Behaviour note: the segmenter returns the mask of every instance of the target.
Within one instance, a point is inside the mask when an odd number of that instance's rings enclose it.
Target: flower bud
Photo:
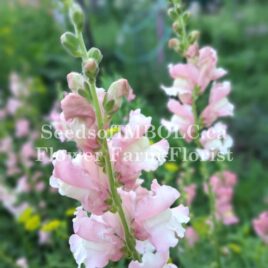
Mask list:
[[[181,29],[181,27],[178,21],[174,22],[174,24],[173,22],[172,27],[175,32],[179,32]]]
[[[107,112],[113,112],[117,111],[120,107],[122,103],[123,97],[125,97],[128,101],[132,101],[135,97],[134,93],[127,80],[125,79],[120,79],[112,83],[107,92],[107,107],[109,111]],[[112,105],[109,104],[111,103],[113,104],[112,107],[108,107]]]
[[[72,72],[68,74],[67,77],[68,86],[73,92],[77,92],[79,89],[83,89],[84,87],[84,80],[83,76],[79,73],[75,72]]]
[[[88,57],[91,58],[95,59],[95,61],[99,64],[101,61],[103,57],[102,53],[101,52],[98,48],[92,47],[94,48],[91,48],[88,52]]]
[[[68,53],[75,57],[79,57],[81,56],[81,52],[80,48],[79,41],[75,35],[73,33],[69,32],[65,32],[61,37],[61,43],[65,49]]]
[[[177,17],[178,16],[174,8],[170,8],[169,10],[168,8],[168,16],[173,20],[175,20]]]
[[[93,58],[91,58],[87,60],[84,65],[84,71],[86,75],[90,78],[94,78],[96,75],[98,71],[98,65],[95,59]]]
[[[180,41],[176,38],[171,38],[168,42],[168,47],[172,49],[173,49],[179,46],[180,45]]]
[[[83,11],[80,5],[76,3],[73,3],[70,9],[69,14],[71,20],[75,28],[80,32],[82,31],[84,25],[85,19]]]
[[[191,13],[189,11],[185,11],[187,12],[184,12],[183,17],[184,22],[187,23],[188,23],[191,16]]]
[[[197,42],[200,37],[200,32],[195,30],[196,31],[192,31],[189,36],[189,40],[192,45],[193,43]]]

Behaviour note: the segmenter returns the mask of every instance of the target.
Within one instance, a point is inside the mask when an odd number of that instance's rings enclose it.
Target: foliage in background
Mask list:
[[[229,70],[233,86],[232,102],[236,104],[236,117],[231,120],[233,135],[236,142],[236,154],[232,167],[239,175],[240,183],[235,196],[235,207],[243,224],[236,229],[234,236],[227,236],[233,241],[222,248],[228,253],[229,267],[247,267],[266,268],[267,260],[262,260],[263,266],[257,264],[265,254],[260,240],[256,238],[251,226],[251,219],[268,206],[268,200],[267,155],[268,115],[268,80],[266,72],[268,68],[268,51],[266,45],[268,41],[267,13],[268,4],[264,1],[237,1],[234,5],[227,1],[218,9],[211,13],[202,13],[194,18],[193,27],[200,29],[203,43],[217,47],[221,60],[220,64]],[[126,7],[122,9],[112,5],[112,1],[105,6],[89,10],[89,22],[94,44],[104,50],[106,70],[104,72],[107,80],[111,81],[111,73],[122,73],[129,81],[136,92],[144,98],[135,102],[131,108],[142,107],[146,115],[153,114],[162,118],[166,112],[166,100],[159,87],[160,82],[164,84],[169,81],[167,69],[164,64],[174,60],[174,54],[167,52],[165,41],[160,51],[164,54],[155,53],[153,58],[147,58],[151,44],[156,45],[157,22],[153,20],[145,23],[142,31],[131,31],[135,25],[152,12],[151,5],[136,8]],[[59,34],[66,25],[56,20],[52,10],[53,4],[49,1],[41,1],[41,8],[16,5],[10,6],[7,1],[0,1],[0,95],[8,96],[7,79],[9,72],[15,69],[26,75],[37,76],[38,85],[43,81],[46,85],[46,93],[41,96],[36,95],[33,100],[42,111],[49,111],[51,99],[56,97],[56,82],[65,87],[65,75],[68,70],[78,70],[79,66],[66,55],[59,43]],[[66,241],[61,241],[53,247],[47,246],[40,248],[34,246],[37,240],[36,236],[26,236],[24,241],[18,239],[20,230],[10,216],[1,209],[0,234],[1,241],[0,256],[10,256],[13,260],[23,254],[31,258],[30,268],[35,268],[45,264],[48,267],[73,267],[73,257],[65,253],[69,250]],[[184,252],[183,262],[185,267],[195,267],[192,260],[198,259],[199,267],[205,267],[205,261],[210,253],[204,244],[199,245],[205,256],[197,256],[198,248]],[[130,38],[137,41],[137,49],[121,43],[124,53],[132,58],[144,58],[142,64],[138,61],[131,62],[123,57],[118,57],[117,46],[123,38]],[[197,200],[196,211],[205,210],[202,197]],[[165,13],[160,9],[165,27],[169,27]],[[164,179],[167,169],[161,168],[158,175]],[[127,35],[122,29],[125,24],[131,27]],[[51,209],[60,212],[58,206],[51,202]],[[169,180],[174,180],[177,175],[175,171]],[[159,39],[169,39],[163,33]],[[0,262],[3,268],[11,266]],[[124,106],[125,114],[130,107]],[[124,262],[117,266],[124,268]],[[62,205],[63,199],[59,198],[61,200],[58,204]],[[142,17],[137,13],[142,10]],[[119,122],[122,114],[118,114]],[[199,231],[202,233],[202,223]],[[152,179],[154,174],[147,178]]]

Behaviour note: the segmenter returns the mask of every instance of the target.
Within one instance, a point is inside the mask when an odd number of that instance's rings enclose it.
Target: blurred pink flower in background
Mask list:
[[[18,100],[14,98],[9,98],[9,100],[8,100],[6,108],[7,108],[7,112],[12,115],[14,115],[17,111],[22,105],[21,101]]]
[[[28,141],[22,145],[20,152],[20,159],[21,161],[25,166],[26,167],[30,168],[29,167],[33,166],[34,163],[33,158],[37,157],[36,156],[36,151],[34,147],[34,145],[32,141]]]
[[[214,175],[210,178],[210,184],[212,188],[212,190],[215,194],[216,210],[216,216],[218,220],[223,222],[223,224],[228,225],[230,225],[235,224],[239,222],[239,219],[235,214],[233,210],[232,199],[233,199],[234,187],[235,186],[237,182],[237,178],[235,173],[228,171],[223,171],[225,172],[218,173]]]
[[[266,212],[262,212],[257,218],[253,220],[253,226],[256,233],[263,241],[264,243],[268,244],[268,211],[264,211]]]
[[[193,184],[190,184],[184,187],[184,189],[183,189],[186,195],[186,204],[189,208],[190,207],[196,196],[196,191],[197,185],[195,183],[191,183]]]
[[[30,128],[29,130],[30,125],[29,121],[26,119],[21,119],[17,121],[16,122],[16,137],[20,138],[23,137],[27,136],[29,134]]]
[[[23,268],[28,268],[29,266],[28,267],[28,262],[26,258],[24,257],[20,257],[22,258],[17,259],[16,264],[18,267]]]
[[[12,176],[17,174],[21,171],[20,170],[18,166],[18,160],[16,155],[13,151],[9,151],[11,152],[8,152],[6,165],[7,169],[7,172],[8,176]]]
[[[172,120],[168,121],[164,119],[160,123],[167,128],[166,129],[170,132],[177,132],[179,131],[185,140],[189,142],[193,139],[194,129],[193,127],[195,122],[194,121],[194,117],[191,106],[186,104],[180,104],[180,102],[173,99],[169,99],[167,106],[170,112],[174,114],[171,119]]]
[[[7,114],[5,109],[0,109],[0,118],[1,120],[5,118]]]
[[[199,238],[198,234],[197,233],[194,229],[193,227],[187,227],[185,233],[185,238],[189,247],[194,247],[194,245],[198,242]]]
[[[48,244],[51,240],[51,233],[42,231],[41,229],[38,233],[38,242],[40,245],[44,245]]]
[[[26,176],[22,176],[22,177],[18,179],[17,184],[15,190],[18,193],[24,193],[29,192],[31,187],[30,186],[28,182],[28,178]]]

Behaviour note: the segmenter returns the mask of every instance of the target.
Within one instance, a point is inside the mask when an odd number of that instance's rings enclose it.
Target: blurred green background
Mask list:
[[[228,78],[233,84],[231,99],[236,107],[236,116],[228,121],[230,131],[235,141],[235,158],[230,168],[238,173],[239,181],[235,197],[235,208],[242,221],[239,231],[242,237],[248,235],[251,219],[268,207],[268,137],[268,48],[268,5],[267,1],[210,0],[186,1],[192,13],[191,28],[201,30],[201,43],[215,47],[218,51],[221,66],[228,70]],[[160,89],[161,84],[170,85],[171,81],[167,71],[167,65],[181,60],[177,55],[167,49],[167,41],[171,37],[170,22],[166,15],[166,0],[137,0],[133,1],[113,0],[81,0],[88,19],[85,33],[88,46],[95,46],[101,49],[104,55],[102,74],[104,84],[120,76],[127,78],[135,91],[142,109],[149,115],[153,115],[155,121],[159,122],[161,118],[168,116],[166,105],[167,98]],[[64,8],[58,1],[42,0],[0,0],[0,106],[10,95],[8,81],[9,74],[15,71],[23,77],[33,77],[43,89],[41,94],[34,94],[29,104],[37,107],[41,115],[46,115],[51,109],[57,97],[57,88],[67,89],[66,74],[71,71],[80,71],[80,62],[68,56],[61,46],[59,40],[60,35],[70,27]],[[9,261],[23,255],[33,262],[30,267],[75,267],[65,240],[58,249],[55,245],[34,248],[30,242],[36,238],[32,237],[23,242],[11,231],[17,226],[3,209],[0,212],[0,267],[11,267]],[[259,254],[252,254],[248,249],[248,267],[266,267],[253,264]],[[255,243],[249,239],[244,248],[255,247]],[[228,267],[245,267],[243,262],[238,262]],[[1,256],[10,258],[5,265]],[[196,267],[190,263],[184,267]],[[25,243],[31,244],[25,249]]]

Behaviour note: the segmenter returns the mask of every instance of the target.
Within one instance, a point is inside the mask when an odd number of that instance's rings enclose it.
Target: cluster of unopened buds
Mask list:
[[[70,248],[79,267],[83,264],[89,268],[105,267],[110,261],[118,261],[123,258],[130,259],[129,268],[166,268],[177,267],[173,264],[169,264],[169,249],[176,246],[180,238],[184,236],[183,224],[189,222],[188,208],[181,205],[172,207],[180,195],[177,190],[169,186],[161,185],[154,179],[149,190],[142,186],[143,181],[140,177],[143,171],[153,171],[163,164],[168,153],[169,145],[165,139],[153,144],[145,135],[151,126],[151,117],[146,117],[139,109],[129,112],[129,122],[115,131],[111,131],[110,126],[114,114],[119,110],[124,97],[130,102],[134,97],[133,92],[126,79],[121,79],[113,83],[107,91],[96,87],[96,79],[102,57],[101,52],[95,47],[87,51],[83,39],[82,32],[84,17],[81,9],[75,2],[70,5],[70,17],[76,33],[65,33],[61,39],[63,45],[71,55],[82,58],[83,73],[70,73],[67,77],[68,85],[72,92],[65,95],[61,103],[62,112],[53,124],[57,131],[61,133],[62,140],[66,139],[76,142],[79,152],[74,158],[66,151],[62,150],[55,153],[53,162],[54,168],[50,183],[52,187],[57,188],[60,194],[78,200],[81,205],[77,210],[73,221],[74,233],[70,238]]]

